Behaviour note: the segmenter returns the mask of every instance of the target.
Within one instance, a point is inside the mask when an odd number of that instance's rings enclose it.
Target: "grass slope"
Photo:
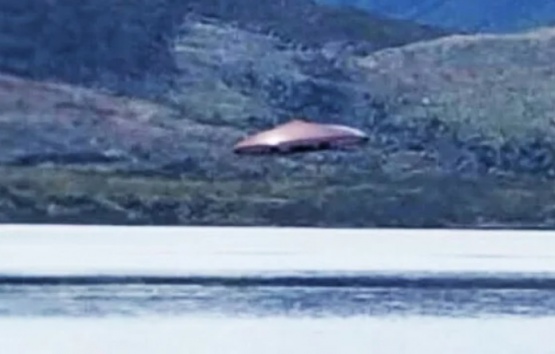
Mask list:
[[[365,74],[369,87],[375,87],[376,94],[389,97],[395,114],[405,117],[435,116],[448,123],[455,123],[474,131],[498,138],[519,137],[549,132],[553,129],[553,112],[555,108],[555,72],[551,59],[555,54],[555,29],[548,28],[525,33],[510,35],[489,35],[451,36],[436,40],[409,45],[399,49],[387,49],[355,61]]]

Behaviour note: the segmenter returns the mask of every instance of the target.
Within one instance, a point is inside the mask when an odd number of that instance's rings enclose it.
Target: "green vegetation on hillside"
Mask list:
[[[224,181],[181,178],[143,177],[110,173],[45,168],[1,168],[0,173],[0,220],[18,222],[186,225],[234,225],[255,226],[264,225],[287,226],[354,227],[521,227],[548,228],[555,227],[555,190],[550,183],[531,180],[501,180],[454,177],[435,173],[415,174],[397,177],[378,170],[336,179],[317,174],[301,178],[269,177],[255,181],[230,180]]]

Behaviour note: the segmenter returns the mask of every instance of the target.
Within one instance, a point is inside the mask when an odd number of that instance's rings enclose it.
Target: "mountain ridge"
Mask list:
[[[555,24],[555,3],[548,0],[532,0],[524,2],[517,2],[509,0],[484,1],[478,0],[426,0],[420,1],[416,4],[410,0],[320,0],[321,3],[365,9],[382,15],[400,19],[410,20],[419,23],[437,26],[453,30],[476,32],[492,32],[496,33],[509,32],[516,32]]]
[[[228,22],[248,31],[277,36],[293,45],[302,46],[321,46],[335,41],[343,46],[353,45],[370,50],[443,35],[443,31],[402,21],[385,19],[360,11],[338,9],[318,5],[311,0],[285,1],[278,3],[271,1],[236,0],[229,2],[214,0],[142,0],[134,2],[104,0],[75,2],[70,0],[45,1],[41,0],[0,0],[0,70],[34,79],[54,80],[106,89],[123,94],[145,97],[160,98],[172,87],[172,79],[177,75],[173,42],[180,36],[180,28],[187,18],[212,18],[218,21]]]

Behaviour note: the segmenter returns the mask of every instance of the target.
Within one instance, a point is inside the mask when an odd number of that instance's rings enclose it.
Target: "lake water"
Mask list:
[[[44,317],[60,316],[75,317],[89,317],[124,316],[129,317],[152,316],[180,316],[203,315],[265,317],[278,316],[311,318],[428,316],[456,318],[521,317],[546,317],[555,316],[555,285],[553,279],[485,278],[475,279],[468,275],[463,282],[458,278],[421,278],[417,281],[411,278],[396,276],[383,277],[357,276],[350,279],[321,276],[315,277],[293,277],[272,279],[262,278],[163,278],[139,279],[67,278],[62,277],[35,279],[16,278],[0,279],[0,316],[9,317],[27,316]]]
[[[6,227],[0,231],[0,346],[2,352],[24,354],[224,353],[451,353],[555,353],[555,341],[552,334],[555,327],[555,249],[552,235],[519,232],[502,234],[436,233],[377,232],[359,233],[322,231],[320,235],[314,230],[289,232],[264,230],[226,230],[215,235],[207,229],[171,230],[111,228],[50,228]]]

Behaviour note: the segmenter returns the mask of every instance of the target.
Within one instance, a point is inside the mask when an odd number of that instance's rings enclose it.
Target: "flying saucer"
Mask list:
[[[251,136],[247,137],[234,146],[234,152],[238,154],[269,154],[276,153],[283,154],[323,150],[342,149],[355,147],[367,142],[368,136],[360,130],[348,126],[331,124],[314,123],[297,119]]]

